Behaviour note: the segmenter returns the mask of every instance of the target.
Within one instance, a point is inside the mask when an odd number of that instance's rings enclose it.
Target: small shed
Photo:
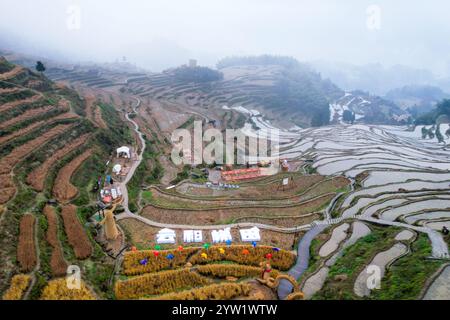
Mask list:
[[[132,158],[131,157],[130,148],[126,146],[122,146],[116,150],[117,156],[118,157]]]
[[[242,229],[240,230],[241,240],[244,242],[250,242],[259,241],[261,240],[259,228],[255,227],[253,227],[249,229]]]

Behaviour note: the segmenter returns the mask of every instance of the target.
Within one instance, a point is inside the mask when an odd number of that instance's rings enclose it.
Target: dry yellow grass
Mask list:
[[[152,299],[159,300],[229,300],[238,297],[245,297],[249,295],[251,290],[251,286],[247,283],[224,283],[220,284],[215,284],[203,287],[185,291],[163,295]]]
[[[211,281],[188,269],[181,269],[179,270],[163,271],[161,272],[139,276],[131,279],[117,282],[115,288],[115,294],[117,299],[134,299],[146,296],[157,295],[175,291],[181,289],[185,289],[202,286],[210,283]]]
[[[261,267],[248,266],[244,265],[232,264],[209,264],[207,265],[203,265],[196,267],[197,272],[205,276],[217,278],[235,277],[238,278],[250,278],[261,277],[262,271]],[[272,270],[271,275],[273,277],[275,277],[280,273],[276,270]]]
[[[41,296],[40,300],[97,300],[93,293],[89,290],[82,281],[80,289],[70,289],[67,287],[66,278],[61,278],[63,279],[58,279],[50,281],[44,289]]]
[[[4,294],[2,298],[4,300],[21,300],[25,292],[29,285],[31,280],[31,276],[24,274],[20,274],[14,276],[11,281],[11,284],[9,288]]]

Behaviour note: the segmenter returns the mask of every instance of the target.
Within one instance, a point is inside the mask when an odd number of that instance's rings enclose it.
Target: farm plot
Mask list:
[[[4,300],[21,300],[26,290],[29,286],[31,281],[31,277],[30,275],[22,274],[18,274],[13,277],[9,288],[4,294],[2,298]]]
[[[171,293],[159,296],[155,299],[160,300],[227,300],[234,299],[240,297],[246,297],[250,295],[251,291],[251,285],[247,283],[223,283],[219,284],[214,284],[190,290],[179,292]]]
[[[44,189],[45,178],[48,173],[49,169],[56,163],[66,155],[75,150],[84,144],[89,136],[89,134],[84,134],[62,148],[56,151],[51,157],[47,159],[38,167],[31,172],[27,177],[27,183],[31,185],[35,190],[40,191]]]
[[[62,209],[61,215],[63,219],[64,227],[66,233],[70,244],[73,248],[75,255],[78,259],[85,259],[92,255],[92,245],[87,235],[85,230],[80,222],[76,212],[77,211],[77,207],[73,205],[64,205]]]
[[[23,105],[30,104],[36,102],[40,99],[42,98],[42,94],[38,94],[22,99],[17,99],[13,101],[8,102],[0,105],[0,109],[3,113],[4,112],[8,111],[18,106]]]
[[[147,296],[163,294],[179,290],[188,289],[193,287],[197,287],[213,283],[211,281],[195,272],[192,272],[188,269],[182,269],[178,270],[174,270],[158,272],[159,273],[148,274],[123,281],[116,282],[115,293],[117,299],[134,299]]]
[[[33,131],[34,130],[46,125],[50,124],[56,121],[64,119],[73,119],[77,118],[77,115],[69,113],[66,113],[59,115],[46,120],[35,122],[27,126],[17,130],[15,130],[8,134],[6,134],[0,137],[0,144],[6,143],[7,142],[17,137],[19,137],[27,134]]]
[[[32,214],[27,214],[22,217],[20,222],[20,226],[19,241],[17,249],[17,259],[23,272],[27,272],[31,271],[35,267],[37,262],[35,242],[35,236],[34,238],[35,230],[35,218]]]
[[[43,210],[45,216],[47,220],[48,226],[46,233],[46,241],[50,244],[52,248],[52,252],[50,261],[50,265],[52,272],[53,276],[61,276],[66,274],[67,269],[68,265],[64,258],[60,242],[58,238],[58,228],[59,224],[57,215],[54,208],[48,205],[46,205]]]
[[[54,106],[50,105],[39,108],[28,110],[23,113],[20,115],[0,123],[0,130],[5,129],[21,122],[24,121],[34,118],[40,115],[56,109]],[[68,111],[66,110],[62,109],[64,110],[62,111]]]
[[[231,245],[222,247],[214,246],[207,248],[199,248],[191,247],[173,250],[135,251],[125,252],[123,266],[123,272],[127,277],[122,276],[115,284],[115,295],[117,299],[167,298],[172,296],[181,299],[227,299],[239,297],[248,297],[253,286],[248,281],[261,276],[261,271],[260,263],[267,260],[267,253],[272,255],[270,262],[273,267],[286,271],[295,261],[295,257],[292,253],[282,250],[275,251],[273,247],[261,246],[256,247],[248,246]],[[274,268],[270,276],[275,277],[282,273]],[[216,288],[217,292],[211,292],[212,287]]]
[[[280,187],[282,179],[285,175],[276,176],[270,179],[264,184],[264,180],[253,183],[246,183],[242,184],[240,189],[220,192],[207,188],[203,188],[185,183],[178,186],[176,190],[181,194],[196,196],[210,196],[214,197],[221,196],[232,197],[237,199],[241,198],[252,199],[272,199],[284,198],[298,194],[306,190],[325,179],[325,177],[320,175],[310,175],[306,176],[293,174],[294,179],[293,179],[292,183],[295,187],[287,189],[286,191],[282,191],[276,192],[278,187]],[[270,194],[268,194],[268,190],[274,191]]]
[[[142,210],[142,215],[154,221],[171,224],[198,225],[206,225],[225,224],[231,222],[239,218],[248,218],[247,221],[253,217],[277,217],[288,216],[292,217],[313,212],[317,212],[323,209],[331,200],[335,194],[329,194],[318,197],[312,200],[305,201],[304,203],[283,207],[258,206],[238,208],[239,207],[230,207],[222,209],[187,210],[177,209],[161,208],[153,206],[147,206]],[[315,216],[311,216],[311,222]]]
[[[82,280],[80,289],[69,289],[65,278],[50,281],[47,285],[43,290],[40,299],[43,300],[96,300],[94,293],[89,289]]]
[[[124,256],[123,271],[125,275],[136,275],[160,271],[182,266],[189,262],[193,265],[203,265],[220,262],[232,262],[244,265],[257,266],[266,259],[267,254],[272,254],[271,265],[275,268],[281,270],[287,270],[294,264],[296,257],[291,251],[281,250],[274,251],[274,247],[264,246],[253,247],[248,245],[232,245],[230,246],[212,246],[207,249],[195,247],[188,247],[181,250],[176,249],[170,250],[161,250],[157,256],[152,250],[145,250],[133,252],[126,252]],[[147,264],[143,265],[141,261],[147,258]],[[170,254],[174,255],[172,259],[165,258]]]
[[[67,164],[58,172],[53,189],[53,193],[58,201],[63,202],[69,201],[75,197],[78,193],[78,189],[72,184],[71,184],[70,180],[75,171],[80,167],[83,162],[91,156],[93,151],[92,149],[88,149]]]
[[[41,146],[55,137],[59,135],[68,130],[72,125],[69,124],[65,125],[58,125],[54,127],[37,138],[27,142],[24,144],[15,148],[8,154],[0,160],[0,178],[1,183],[0,187],[3,191],[0,197],[0,204],[6,203],[8,201],[13,197],[15,192],[15,188],[10,174],[15,165],[16,165],[25,158],[24,157],[35,150],[37,146]]]

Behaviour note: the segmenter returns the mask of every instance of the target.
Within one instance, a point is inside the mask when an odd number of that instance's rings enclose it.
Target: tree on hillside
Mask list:
[[[441,115],[445,115],[449,117],[450,117],[450,99],[444,99],[444,100],[437,104],[436,108],[437,110],[436,114],[439,116]]]
[[[41,61],[37,61],[36,66],[37,67],[35,67],[38,72],[43,73],[46,69],[44,65]]]
[[[440,131],[440,126],[438,123],[436,130],[435,135],[436,133],[436,137],[439,143],[444,142],[444,138]]]
[[[450,138],[450,128],[446,130],[445,135],[448,137],[446,138]]]
[[[343,115],[343,121],[349,123],[353,124],[355,120],[355,113],[349,110],[344,110]]]
[[[428,125],[433,123],[437,123],[439,118],[444,117],[449,120],[450,116],[450,99],[445,99],[443,100],[437,104],[435,109],[427,113],[422,115],[417,118],[415,123],[418,124],[423,124]]]
[[[223,74],[216,70],[211,69],[207,67],[202,67],[199,66],[195,67],[179,67],[174,70],[174,75],[176,79],[185,82],[194,82],[199,83],[204,82],[217,81],[223,79]]]
[[[426,139],[427,135],[428,135],[428,131],[424,125],[421,130],[422,135],[422,139]]]

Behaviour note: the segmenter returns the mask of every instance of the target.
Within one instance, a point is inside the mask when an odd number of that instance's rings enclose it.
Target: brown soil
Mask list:
[[[27,214],[22,217],[20,224],[20,228],[19,241],[17,251],[17,259],[20,265],[22,272],[28,272],[32,271],[35,266],[37,261],[35,243],[34,230],[35,218],[32,214]]]
[[[42,96],[43,95],[34,95],[34,96],[24,99],[6,103],[0,106],[0,110],[3,112],[7,111],[16,107],[22,104],[30,104],[35,102],[39,100]]]
[[[94,120],[97,125],[101,128],[106,129],[107,127],[106,123],[105,122],[102,117],[101,110],[99,106],[95,106],[94,111]]]
[[[86,159],[90,157],[92,153],[92,148],[84,152],[80,155],[75,158],[63,167],[58,173],[53,189],[53,193],[57,200],[61,202],[65,202],[70,200],[74,198],[78,193],[77,188],[71,184],[70,179],[73,174],[81,165]]]
[[[36,149],[37,146],[41,146],[56,136],[68,130],[72,125],[58,125],[41,135],[41,136],[13,149],[13,151],[1,159],[0,160],[0,189],[2,189],[2,193],[0,195],[0,204],[6,203],[8,201],[14,196],[15,192],[15,188],[10,174],[14,166],[18,164],[27,155]]]
[[[282,227],[289,227],[303,225],[311,223],[312,221],[320,219],[321,215],[317,213],[314,214],[296,217],[278,217],[275,219],[267,219],[256,216],[254,217],[248,217],[236,220],[236,222],[249,222],[265,224],[270,225],[274,225]]]
[[[220,208],[238,206],[286,206],[300,203],[328,193],[333,193],[340,188],[341,181],[335,181],[335,179],[323,181],[311,188],[307,191],[300,195],[291,195],[281,192],[271,192],[267,189],[265,196],[262,194],[256,197],[244,196],[244,193],[238,195],[226,194],[227,191],[222,192],[222,197],[210,198],[194,198],[181,196],[176,194],[155,188],[151,189],[153,198],[152,203],[160,207],[175,208],[197,209],[210,208]]]
[[[49,105],[44,107],[33,109],[28,110],[16,117],[10,119],[1,123],[0,125],[0,129],[4,129],[8,127],[16,124],[22,121],[30,119],[47,112],[51,110],[56,109],[56,107],[54,106]]]
[[[75,256],[79,259],[84,259],[89,257],[92,253],[92,246],[86,232],[80,222],[77,216],[77,207],[73,205],[66,205],[62,207],[61,215],[63,219],[65,231],[67,235],[69,243],[74,248]]]
[[[49,170],[55,163],[61,159],[66,155],[81,146],[86,141],[90,134],[85,134],[72,141],[72,143],[66,145],[62,148],[57,150],[51,157],[46,159],[40,166],[35,169],[28,175],[27,179],[27,183],[31,185],[35,190],[40,191],[44,189],[45,178],[48,174]]]
[[[15,66],[11,71],[5,72],[0,74],[0,80],[6,80],[10,79],[14,77],[24,70],[24,68],[19,66]]]
[[[324,180],[326,177],[319,175],[312,175],[310,176],[295,176],[292,187],[288,187],[283,191],[281,187],[282,178],[277,179],[274,181],[267,184],[262,184],[258,185],[257,182],[254,184],[243,184],[240,189],[232,190],[228,190],[222,194],[239,198],[261,198],[265,199],[272,198],[280,198],[292,196],[301,192],[311,187],[317,183]],[[192,187],[185,191],[188,194],[201,196],[204,195],[213,195],[214,190],[210,189]]]
[[[65,275],[67,270],[68,265],[65,260],[63,254],[60,242],[58,238],[58,218],[54,208],[55,207],[45,206],[43,211],[47,219],[48,224],[48,228],[46,234],[46,239],[48,243],[52,246],[52,251],[50,263],[51,270],[54,277]]]
[[[154,221],[172,224],[202,225],[225,224],[237,218],[252,217],[266,217],[289,216],[296,216],[312,212],[316,212],[329,202],[334,196],[334,194],[328,194],[298,205],[287,207],[277,207],[275,208],[265,207],[234,208],[195,210],[189,210],[158,208],[150,205],[143,209],[142,215]]]
[[[103,119],[101,114],[101,110],[100,107],[95,105],[96,99],[97,101],[96,96],[93,92],[92,90],[86,89],[82,89],[80,93],[85,95],[86,107],[86,114],[88,119],[92,122],[98,127],[103,128],[107,128],[106,124]]]
[[[75,114],[71,113],[65,113],[54,117],[47,120],[37,122],[30,125],[19,130],[12,132],[11,134],[0,137],[0,144],[2,144],[15,138],[18,137],[22,136],[29,133],[33,131],[33,130],[45,125],[50,124],[56,121],[63,119],[71,119],[78,118],[79,116]]]

